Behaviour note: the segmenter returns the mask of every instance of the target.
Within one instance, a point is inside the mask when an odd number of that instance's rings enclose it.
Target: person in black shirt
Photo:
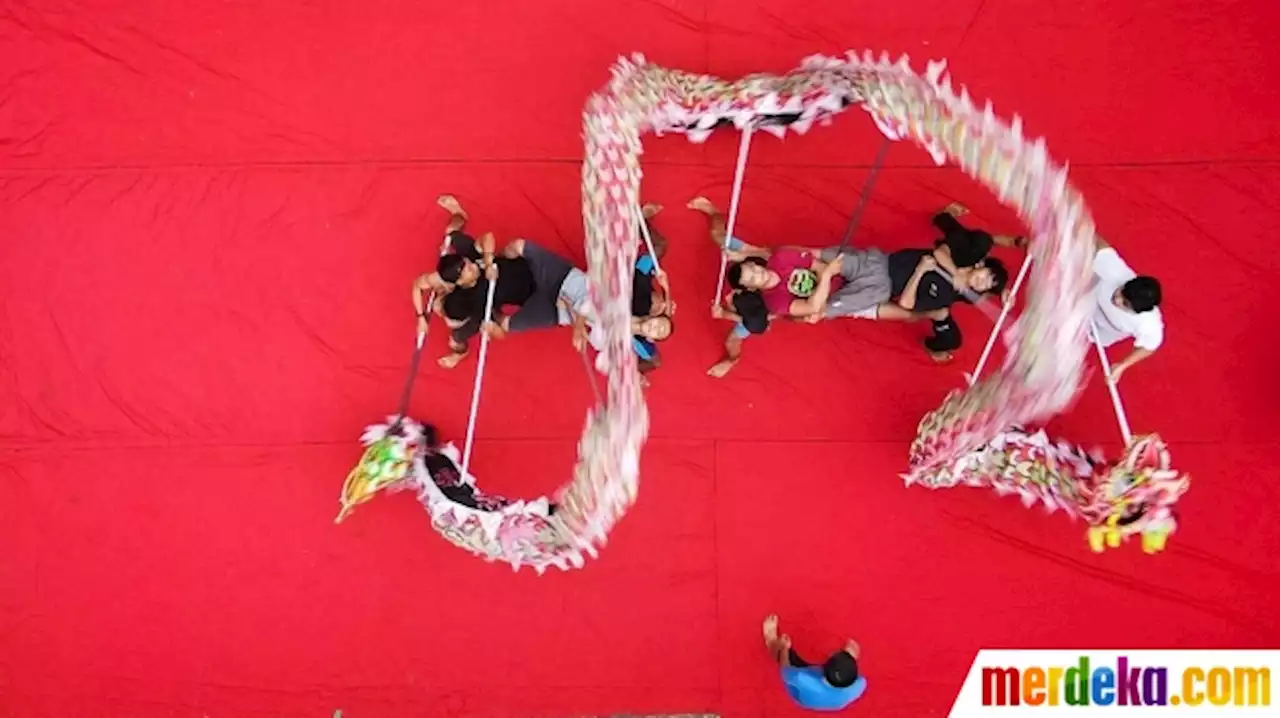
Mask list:
[[[1008,285],[1008,272],[999,259],[988,257],[971,266],[958,268],[949,280],[940,270],[936,250],[909,249],[891,253],[888,258],[893,304],[880,310],[882,318],[900,318],[909,320],[923,316],[932,320],[934,334],[923,342],[934,361],[942,362],[951,360],[953,351],[961,345],[962,337],[958,326],[951,315],[950,308],[957,301],[969,302],[968,295],[1001,294]],[[901,317],[891,317],[886,314],[888,309],[905,314]]]
[[[943,232],[943,237],[936,241],[934,255],[940,267],[956,280],[955,287],[960,288],[960,270],[977,266],[988,257],[995,246],[1026,250],[1028,240],[1023,236],[993,235],[985,231],[965,227],[958,219],[969,211],[961,203],[952,203],[934,216],[931,223]],[[1006,285],[1001,294],[1002,302],[1008,302],[1010,288]]]
[[[495,241],[492,233],[485,233],[479,242],[464,232],[468,216],[453,195],[441,195],[436,202],[451,215],[445,231],[449,251],[441,257],[435,272],[423,274],[415,281],[412,294],[413,303],[418,316],[418,332],[425,332],[427,323],[424,293],[429,291],[435,294],[435,305],[429,309],[441,315],[451,329],[450,354],[440,358],[438,363],[445,368],[453,368],[467,355],[469,339],[486,326],[492,327],[491,317],[483,317],[489,282],[496,282],[494,293],[494,308],[496,313],[502,306],[522,306],[534,294],[535,284],[533,274],[526,260],[520,257],[494,256]]]
[[[451,328],[450,353],[438,361],[443,368],[453,368],[467,355],[469,339],[483,329],[492,337],[500,335],[504,331],[499,327],[505,322],[504,309],[510,307],[523,308],[536,292],[536,281],[532,270],[525,257],[512,257],[499,255],[486,261],[487,271],[468,286],[460,282],[438,300],[438,310]],[[494,283],[494,297],[491,311],[487,316],[485,312],[490,283]],[[486,233],[481,243],[492,247],[493,239],[492,233]],[[469,262],[477,263],[483,261],[466,256]]]
[[[454,196],[446,194],[437,197],[437,204],[448,212],[450,217],[444,231],[444,251],[436,271],[422,274],[415,280],[413,290],[413,302],[420,320],[425,320],[426,312],[430,309],[424,305],[424,293],[431,292],[439,296],[458,286],[473,286],[480,274],[477,262],[486,257],[492,257],[493,248],[484,249],[464,233],[468,215]],[[425,331],[425,321],[419,321],[419,331]]]
[[[633,275],[632,316],[644,319],[662,317],[666,318],[671,328],[676,306],[671,297],[671,291],[666,273],[658,269],[658,263],[665,257],[668,244],[667,240],[653,225],[652,219],[662,210],[662,205],[648,203],[642,206],[642,216],[651,237],[653,245],[653,257],[646,252],[638,256]],[[657,341],[638,333],[633,339],[633,346],[638,358],[638,367],[642,377],[642,386],[648,383],[644,376],[656,370],[662,363]]]

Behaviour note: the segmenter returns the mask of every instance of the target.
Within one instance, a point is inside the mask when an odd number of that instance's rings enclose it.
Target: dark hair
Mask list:
[[[752,334],[761,334],[767,329],[769,324],[767,308],[761,295],[758,291],[748,290],[742,290],[735,293],[732,299],[733,309],[741,318],[743,326]]]
[[[1154,277],[1146,276],[1138,276],[1124,284],[1121,290],[1121,294],[1134,312],[1141,313],[1147,312],[1159,306],[1162,298],[1161,287],[1158,281]]]
[[[748,289],[741,284],[742,270],[743,265],[750,264],[762,267],[767,267],[767,262],[763,258],[757,257],[749,257],[739,262],[733,263],[728,267],[726,278],[729,286],[737,290],[743,290]]]
[[[465,265],[465,258],[457,254],[446,254],[440,258],[437,268],[437,272],[441,279],[447,283],[454,284],[460,279],[462,270]]]
[[[430,424],[424,424],[422,427],[424,445],[429,449],[435,449],[439,446],[438,437],[438,432],[435,426]]]
[[[463,321],[471,319],[481,312],[478,302],[482,301],[476,288],[463,288],[459,287],[444,296],[442,306],[445,316],[454,321]]]
[[[845,651],[840,651],[829,658],[823,666],[823,675],[827,682],[835,688],[844,688],[850,686],[857,680],[859,675],[857,661],[852,655]]]
[[[990,271],[992,276],[992,286],[987,292],[998,295],[1003,292],[1008,283],[1009,277],[1008,271],[1004,264],[998,258],[988,257],[983,262],[982,266]]]
[[[651,315],[653,302],[653,290],[651,277],[638,269],[634,269],[633,274],[632,309],[632,316],[645,317]]]

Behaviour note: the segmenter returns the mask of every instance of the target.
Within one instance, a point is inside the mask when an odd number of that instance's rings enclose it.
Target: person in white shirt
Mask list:
[[[1095,283],[1093,291],[1096,304],[1093,320],[1099,340],[1105,348],[1129,338],[1133,338],[1133,350],[1123,359],[1112,365],[1111,374],[1112,380],[1118,382],[1122,375],[1135,364],[1147,358],[1159,348],[1164,338],[1164,323],[1159,306],[1162,300],[1160,283],[1153,277],[1138,275],[1119,255],[1115,250],[1098,237],[1094,265]]]

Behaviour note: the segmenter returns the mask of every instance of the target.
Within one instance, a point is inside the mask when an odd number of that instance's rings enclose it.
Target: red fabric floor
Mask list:
[[[719,711],[731,717],[793,715],[759,644],[759,619],[777,610],[802,651],[818,657],[850,633],[863,643],[870,688],[855,714],[909,718],[944,715],[978,647],[1273,647],[1280,644],[1280,555],[1275,307],[1280,202],[1274,1],[938,0],[812,4],[681,0],[463,3],[50,0],[0,6],[0,483],[0,716],[131,716],[565,716],[616,711]],[[1071,169],[1106,234],[1135,267],[1165,280],[1168,345],[1122,383],[1136,430],[1159,430],[1194,481],[1168,552],[1148,558],[1135,545],[1100,557],[1088,553],[1081,526],[982,491],[905,489],[898,478],[915,424],[973,364],[989,323],[972,310],[960,317],[969,341],[956,366],[935,368],[918,348],[922,328],[843,323],[781,329],[749,344],[746,362],[723,383],[705,377],[726,327],[706,316],[718,262],[700,221],[682,206],[696,192],[727,201],[737,136],[727,132],[698,147],[676,137],[647,142],[645,196],[669,207],[658,223],[673,242],[668,263],[683,311],[649,395],[653,418],[639,503],[588,570],[539,578],[481,562],[442,542],[409,496],[381,497],[335,528],[338,492],[364,426],[394,409],[412,344],[409,280],[430,264],[442,219],[433,196],[454,191],[473,212],[475,229],[537,239],[581,258],[579,108],[618,54],[639,50],[661,64],[727,76],[792,68],[804,55],[853,47],[948,58],[956,76],[1007,116],[1017,111]],[[475,469],[488,488],[517,495],[543,493],[567,478],[590,392],[566,334],[550,333],[495,345],[481,411]],[[854,205],[878,141],[865,116],[853,112],[803,138],[757,140],[746,182],[740,234],[763,243],[832,243]],[[893,147],[858,240],[894,249],[930,240],[928,213],[956,197],[995,230],[1017,230],[1009,215],[954,169],[935,169],[921,150]],[[475,362],[446,374],[427,359],[412,412],[460,436]],[[1096,381],[1056,433],[1114,449],[1117,434],[1104,391]]]

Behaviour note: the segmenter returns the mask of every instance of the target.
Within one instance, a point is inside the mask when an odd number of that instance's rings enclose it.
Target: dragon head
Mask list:
[[[1120,461],[1105,470],[1094,487],[1093,497],[1087,515],[1091,516],[1088,538],[1091,548],[1096,552],[1117,547],[1130,536],[1140,535],[1144,552],[1155,553],[1163,550],[1169,536],[1176,530],[1177,522],[1173,506],[1189,488],[1190,478],[1171,467],[1171,459],[1167,447],[1156,434],[1135,438]]]
[[[354,469],[348,474],[341,497],[341,510],[334,523],[340,523],[358,505],[368,500],[378,491],[406,480],[410,473],[413,459],[419,448],[423,428],[411,420],[407,419],[369,427],[362,438],[367,448]]]

